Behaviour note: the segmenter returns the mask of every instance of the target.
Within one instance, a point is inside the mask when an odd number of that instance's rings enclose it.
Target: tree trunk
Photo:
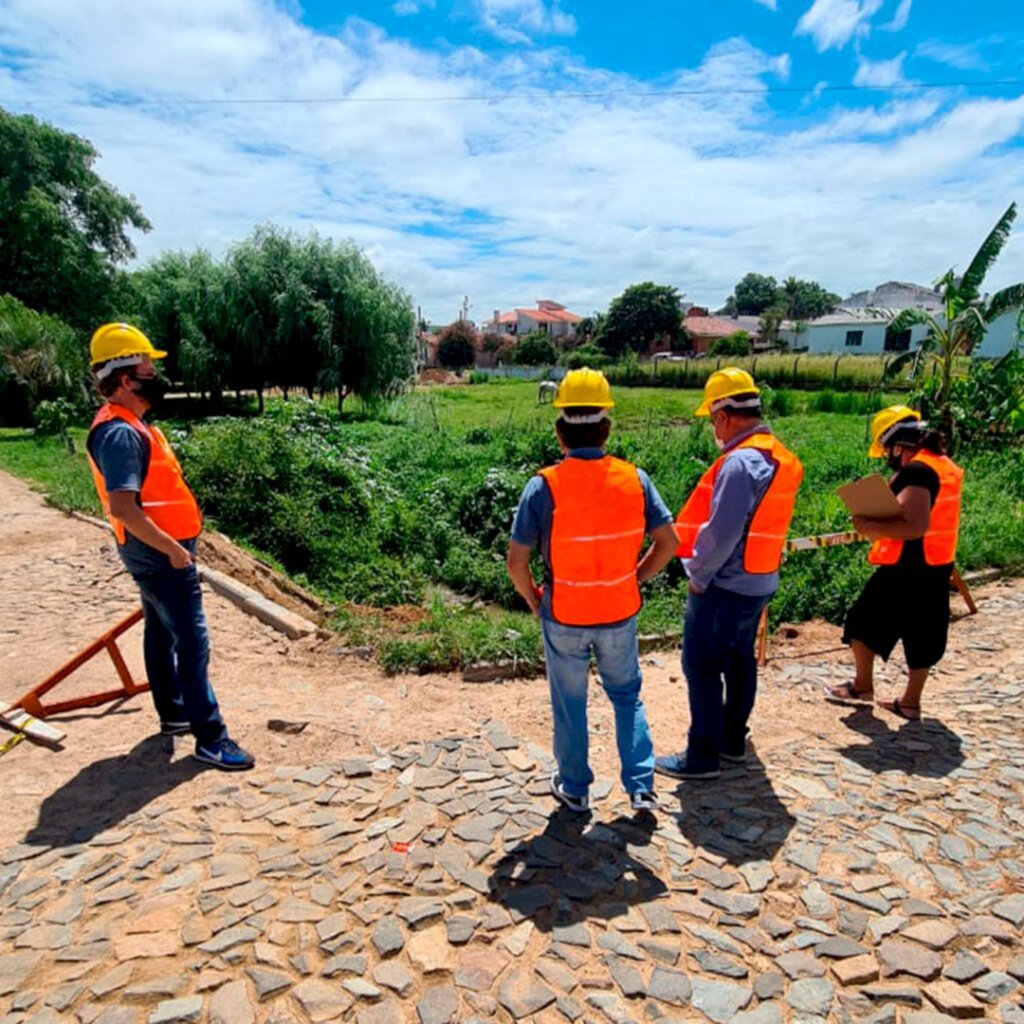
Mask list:
[[[262,386],[257,387],[258,407],[258,414],[263,415],[265,410],[264,395]]]

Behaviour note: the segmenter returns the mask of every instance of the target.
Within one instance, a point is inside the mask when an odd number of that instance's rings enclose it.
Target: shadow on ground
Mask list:
[[[539,929],[546,932],[578,924],[589,918],[610,919],[625,913],[628,907],[654,900],[668,890],[656,873],[664,870],[661,851],[650,846],[657,821],[653,815],[645,813],[592,825],[590,814],[579,815],[560,808],[552,813],[543,832],[519,842],[495,864],[489,882],[489,899],[507,908],[516,920],[531,919]]]
[[[128,754],[104,759],[90,764],[48,796],[41,805],[37,822],[22,841],[28,845],[51,846],[66,846],[89,841],[99,833],[116,825],[126,818],[204,770],[201,764],[189,758],[172,761],[173,741],[167,737],[149,736],[137,744]]]
[[[964,762],[961,737],[937,719],[925,718],[917,722],[902,721],[898,728],[892,728],[887,720],[875,716],[870,705],[855,709],[841,721],[846,726],[869,740],[867,744],[850,744],[840,749],[840,754],[870,771],[877,773],[893,770],[900,770],[910,775],[935,778],[945,777]]]
[[[681,806],[677,816],[680,831],[692,845],[725,858],[730,864],[739,865],[756,861],[770,861],[786,841],[796,822],[775,791],[763,764],[751,750],[746,766],[725,769],[719,779],[681,783],[676,791]]]

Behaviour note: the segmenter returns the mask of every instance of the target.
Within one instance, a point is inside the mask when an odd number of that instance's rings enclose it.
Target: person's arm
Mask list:
[[[651,533],[651,543],[637,567],[637,574],[638,582],[642,584],[651,579],[663,570],[672,559],[679,542],[678,535],[672,522],[656,527]]]
[[[535,615],[539,613],[541,593],[532,576],[530,561],[532,547],[510,540],[507,556],[507,569],[514,587]]]
[[[698,595],[705,591],[716,574],[728,560],[742,539],[747,519],[757,497],[755,482],[740,454],[725,461],[716,477],[708,521],[700,529],[695,540],[693,557],[682,560],[689,579],[689,589]]]
[[[899,518],[879,519],[861,516],[852,517],[854,528],[860,533],[872,540],[880,539],[913,540],[923,537],[930,525],[931,511],[931,494],[925,486],[907,486],[897,496],[897,501],[900,506],[901,513]]]
[[[159,551],[167,556],[173,568],[182,569],[192,565],[194,560],[190,552],[177,541],[155,524],[137,503],[137,492],[122,490],[109,493],[109,498],[111,514],[123,524],[128,532],[145,544]]]

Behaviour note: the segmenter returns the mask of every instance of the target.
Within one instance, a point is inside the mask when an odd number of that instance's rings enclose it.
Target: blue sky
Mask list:
[[[720,0],[717,4],[664,0],[353,0],[280,0],[0,0],[0,103],[87,136],[101,153],[99,172],[139,198],[155,229],[137,241],[142,260],[164,249],[202,246],[219,253],[263,221],[353,240],[436,321],[451,320],[467,294],[473,318],[551,297],[584,314],[602,308],[628,284],[647,279],[675,285],[691,300],[717,306],[746,271],[814,277],[841,294],[894,278],[928,283],[950,265],[964,262],[1011,200],[1024,200],[1024,86],[990,84],[1024,77],[1024,20],[1009,1],[976,0],[969,8],[943,0]],[[1024,278],[1024,234],[1016,232],[990,281],[994,287]]]

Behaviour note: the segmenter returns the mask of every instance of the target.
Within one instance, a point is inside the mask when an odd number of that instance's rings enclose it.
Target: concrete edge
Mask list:
[[[294,640],[317,633],[319,628],[316,624],[290,611],[228,575],[200,564],[197,568],[201,580],[207,583],[215,593],[225,598],[242,610]],[[78,520],[113,533],[107,521],[72,510],[68,515]]]

